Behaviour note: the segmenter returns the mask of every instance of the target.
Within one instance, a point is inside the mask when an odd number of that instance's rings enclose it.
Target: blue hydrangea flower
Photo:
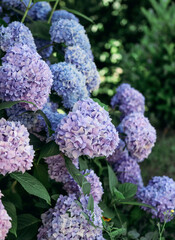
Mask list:
[[[60,150],[65,153],[68,157],[73,158],[77,158],[82,155],[87,155],[91,158],[103,156],[108,156],[112,154],[115,150],[117,146],[119,141],[118,134],[114,126],[111,122],[111,118],[109,117],[109,113],[102,108],[99,104],[90,99],[91,98],[85,100],[77,102],[74,106],[72,111],[66,117],[62,119],[60,124],[56,130],[56,143],[60,146]]]
[[[23,4],[20,0],[2,0],[2,6],[8,8],[13,8],[11,7],[15,8],[22,9],[24,5]],[[24,4],[26,4],[27,5],[29,1],[30,0],[23,0]]]
[[[3,196],[0,190],[0,238],[1,240],[5,240],[8,232],[10,230],[11,226],[12,226],[10,220],[11,222],[11,219],[7,213],[7,212],[4,207],[2,203],[1,198]]]
[[[13,22],[9,24],[8,27],[1,26],[0,29],[0,47],[3,51],[7,51],[16,44],[19,43],[28,45],[28,47],[34,50],[36,50],[36,48],[32,34],[28,28],[23,23],[17,22]]]
[[[139,113],[133,113],[131,114],[130,114],[125,117],[117,128],[119,132],[126,134],[125,140],[126,146],[132,157],[136,159],[139,162],[143,161],[150,154],[156,140],[156,132],[153,126],[152,127],[149,121],[143,114]]]
[[[52,9],[49,3],[44,1],[40,1],[42,2],[38,2],[32,6],[28,13],[29,16],[34,20],[47,20],[47,18],[49,14],[49,13],[51,10]]]
[[[65,63],[66,62],[62,62],[60,63],[51,65],[50,68],[54,77],[54,80],[52,88],[56,91],[59,96],[62,96],[63,100],[63,105],[67,108],[72,108],[75,103],[79,100],[84,99],[88,97],[88,92],[85,85],[85,79],[83,75],[71,64]]]
[[[175,209],[175,182],[170,178],[166,176],[160,177],[154,176],[149,182],[147,186],[141,189],[138,193],[138,199],[143,203],[148,204],[155,208],[156,210],[150,208],[142,207],[146,211],[151,213],[153,218],[159,218],[161,222],[168,221],[172,220],[173,217],[171,211]]]
[[[44,60],[48,59],[51,55],[53,51],[53,46],[47,46],[49,47],[45,48],[39,52],[38,52],[42,57]],[[50,44],[51,44],[51,42],[46,40],[35,38],[35,42],[37,49],[37,51],[46,46]]]
[[[74,47],[70,47],[66,48],[65,53],[65,61],[72,64],[84,75],[86,79],[86,83],[87,89],[91,92],[94,90],[98,89],[100,84],[100,76],[98,72],[95,64],[89,56],[87,52],[82,49],[78,46],[72,46]]]
[[[50,30],[51,40],[54,42],[59,43],[63,43],[67,46],[79,46],[83,49],[87,51],[90,51],[91,46],[90,45],[89,40],[85,32],[85,30],[83,26],[78,23],[74,20],[64,19],[60,19],[57,21],[53,22],[51,27]]]
[[[102,229],[101,210],[95,202],[94,205],[94,212],[87,210],[88,201],[88,197],[81,196],[80,201],[81,206],[82,204],[82,209],[76,201],[77,200],[76,195],[73,194],[68,196],[64,196],[60,195],[57,201],[56,206],[48,211],[42,215],[42,221],[43,225],[40,227],[38,236],[37,237],[38,240],[48,240],[53,239],[51,240],[64,239],[68,240],[70,239],[74,240],[78,239],[89,240],[104,240],[102,233]],[[84,212],[89,218],[89,222],[83,214]],[[90,220],[93,224],[90,224]],[[96,227],[92,226],[95,225]]]
[[[12,172],[19,171],[24,173],[27,170],[31,169],[33,163],[34,153],[33,146],[30,145],[29,133],[24,125],[21,125],[20,122],[14,122],[6,121],[4,118],[0,119],[0,173],[3,175],[7,174]]]
[[[47,64],[41,59],[40,55],[33,51],[26,45],[17,44],[9,50],[3,58],[2,66],[0,69],[0,98],[4,101],[12,101],[23,100],[32,102],[36,104],[38,108],[42,109],[42,108],[47,101],[51,89],[52,81],[52,74]],[[27,110],[36,110],[36,108],[33,104],[21,103],[21,105]]]
[[[67,19],[71,20],[71,19],[77,22],[79,22],[79,19],[73,14],[65,10],[57,10],[55,11],[54,12],[52,18],[52,22],[58,21],[60,18],[63,19]]]
[[[145,107],[145,99],[143,95],[140,92],[133,88],[128,84],[121,84],[116,90],[117,92],[114,96],[111,101],[111,105],[114,109],[118,104],[120,112],[122,113],[122,117],[123,117],[131,113],[137,112],[142,113],[144,113]]]

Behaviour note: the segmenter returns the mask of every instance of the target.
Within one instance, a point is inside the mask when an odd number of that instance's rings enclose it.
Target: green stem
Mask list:
[[[121,226],[123,226],[123,224],[120,216],[115,205],[114,204],[114,208],[118,218],[120,222]]]
[[[56,0],[55,4],[51,12],[50,16],[48,20],[48,24],[50,24],[53,14],[58,4],[59,0]]]
[[[23,23],[24,22],[30,8],[30,6],[32,2],[32,0],[30,0],[25,12],[23,17],[21,21]]]

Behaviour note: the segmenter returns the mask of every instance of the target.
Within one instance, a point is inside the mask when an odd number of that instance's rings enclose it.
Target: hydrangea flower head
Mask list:
[[[61,122],[56,131],[56,143],[60,146],[60,150],[65,153],[68,157],[73,158],[77,158],[82,155],[87,155],[91,158],[102,156],[108,156],[114,152],[118,144],[119,140],[118,134],[114,126],[111,122],[108,112],[103,109],[99,104],[95,102],[90,98],[85,100],[77,102],[74,106],[72,111],[66,117],[61,120]]]
[[[156,140],[156,133],[155,129],[151,125],[149,121],[143,114],[139,113],[134,113],[127,115],[122,121],[118,127],[119,132],[126,134],[125,141],[128,150],[133,158],[137,159],[138,162],[143,161],[150,154]]]
[[[51,40],[54,42],[59,43],[63,43],[67,46],[73,46],[77,45],[81,47],[83,49],[87,51],[89,51],[91,47],[87,35],[86,35],[84,27],[78,23],[74,20],[64,19],[60,19],[57,21],[53,22],[51,27],[50,30]]]
[[[53,240],[60,239],[64,239],[68,240],[70,239],[74,240],[78,239],[91,240],[95,239],[100,240],[104,240],[102,233],[102,229],[101,210],[95,202],[94,205],[94,212],[87,210],[88,201],[88,197],[81,196],[80,200],[81,208],[76,201],[76,195],[72,194],[68,196],[64,196],[60,195],[57,201],[56,205],[53,209],[48,211],[42,215],[42,222],[43,224],[39,230],[38,240],[47,240],[51,239]],[[83,214],[83,211],[87,215],[89,219],[93,224],[92,224],[87,220]],[[95,225],[96,227],[92,226]]]
[[[60,19],[67,19],[71,20],[71,19],[77,22],[79,22],[79,20],[76,16],[75,18],[75,15],[65,10],[58,10],[54,11],[52,18],[52,22],[58,21]]]
[[[125,144],[120,138],[119,143],[116,149],[115,148],[115,152],[107,158],[107,161],[111,164],[113,164],[119,161],[121,161],[119,160],[126,157],[127,159],[128,155],[128,152],[125,146]]]
[[[30,144],[29,134],[26,128],[18,122],[9,122],[2,118],[1,120],[0,118],[0,173],[3,175],[7,174],[12,172],[19,171],[23,173],[27,170],[31,169],[34,156],[34,152],[33,148]]]
[[[3,58],[2,66],[0,69],[0,86],[1,84],[0,93],[0,98],[4,101],[12,101],[23,100],[33,102],[37,107],[41,109],[47,101],[50,91],[52,83],[52,74],[47,64],[41,59],[40,55],[33,51],[26,45],[17,44],[9,50]],[[23,105],[26,110],[36,110],[36,108],[33,104],[21,103],[22,107]]]
[[[168,221],[172,220],[173,216],[171,212],[172,209],[175,209],[175,180],[174,182],[172,178],[166,177],[168,176],[158,177],[156,176],[151,179],[146,187],[142,188],[138,193],[138,199],[143,203],[148,204],[155,208],[156,210],[150,208],[142,207],[146,211],[151,213],[153,218],[159,218],[161,222]]]
[[[72,108],[75,103],[79,100],[84,99],[88,97],[88,92],[85,85],[85,79],[83,75],[71,64],[65,62],[61,62],[61,63],[51,65],[51,67],[50,68],[54,77],[53,88],[57,93],[57,94],[63,98],[63,103],[66,108]]]
[[[1,26],[0,29],[0,47],[3,51],[7,51],[16,44],[20,44],[19,43],[28,45],[28,47],[34,50],[36,50],[36,48],[32,34],[28,28],[23,23],[15,21],[15,22],[10,23],[7,27]]]
[[[89,56],[87,52],[78,46],[74,46],[66,48],[65,55],[65,61],[72,64],[85,76],[86,80],[86,84],[87,88],[89,91],[90,92],[99,88],[100,80],[100,76],[98,72],[95,64]]]
[[[1,240],[5,240],[8,232],[11,227],[11,219],[7,213],[7,212],[4,207],[1,200],[2,194],[0,190],[0,238]]]
[[[114,96],[111,101],[111,105],[113,108],[117,105],[119,105],[119,109],[123,115],[124,116],[125,116],[131,113],[137,112],[144,113],[145,107],[145,99],[143,95],[140,92],[133,88],[128,84],[122,84],[116,89],[117,93]]]
[[[16,8],[21,9],[23,5],[23,3],[19,0],[2,0],[2,6],[7,8],[11,7],[10,8],[14,7],[12,8]],[[24,0],[22,1],[26,4],[28,0]]]
[[[47,20],[47,18],[49,14],[50,10],[51,12],[51,7],[49,3],[45,1],[40,1],[42,2],[38,2],[33,6],[32,7],[29,11],[28,14],[33,20]]]
[[[53,46],[47,46],[49,47],[45,48],[39,52],[39,53],[44,60],[48,59],[52,53],[53,49]],[[51,44],[50,43],[49,41],[37,38],[35,38],[35,42],[37,49],[37,51],[46,46],[47,45]]]

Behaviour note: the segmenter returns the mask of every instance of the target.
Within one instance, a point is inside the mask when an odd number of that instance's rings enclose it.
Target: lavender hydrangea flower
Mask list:
[[[145,107],[145,99],[143,95],[140,92],[133,88],[128,84],[121,84],[116,90],[117,92],[114,96],[111,101],[111,105],[114,109],[116,105],[119,105],[119,109],[123,115],[124,116],[125,116],[131,113],[137,112],[144,113]]]
[[[6,237],[8,232],[11,227],[12,226],[10,220],[11,222],[11,219],[7,213],[7,212],[4,207],[2,203],[1,198],[3,196],[0,190],[0,238],[1,240],[5,240]]]
[[[75,18],[75,15],[65,10],[56,10],[58,11],[54,11],[52,18],[52,22],[58,21],[60,18],[63,19],[67,19],[71,20],[71,19],[77,22],[79,22],[79,20],[76,16]]]
[[[128,115],[122,120],[122,121],[118,127],[119,132],[126,134],[125,141],[128,150],[133,158],[137,159],[138,162],[140,162],[147,158],[149,154],[150,154],[156,140],[156,132],[153,126],[152,127],[149,121],[143,114],[139,113],[133,113]]]
[[[44,60],[48,59],[51,55],[53,51],[53,46],[47,46],[49,47],[45,48],[38,53],[42,56],[42,57]],[[37,51],[46,46],[50,44],[51,44],[51,42],[46,40],[35,38],[35,42],[37,49]]]
[[[29,101],[35,103],[37,107],[41,109],[47,101],[50,91],[52,83],[52,74],[47,64],[41,59],[40,55],[33,51],[26,45],[17,44],[9,50],[3,58],[2,66],[0,69],[0,98],[4,101],[13,101],[22,100]],[[27,110],[35,110],[37,109],[34,105],[25,103],[20,104]]]
[[[53,88],[57,93],[57,94],[63,98],[63,103],[66,108],[72,108],[75,103],[79,100],[84,99],[88,97],[88,92],[85,85],[85,79],[83,75],[79,72],[77,70],[72,64],[64,63],[66,62],[62,62],[60,63],[51,65],[51,67],[50,68],[54,77]]]
[[[0,27],[0,47],[3,51],[7,51],[16,44],[19,43],[28,45],[28,47],[34,50],[36,50],[36,48],[33,37],[29,29],[22,23],[16,21],[11,23],[6,28],[3,26]]]
[[[52,9],[49,3],[44,1],[40,2],[38,2],[33,6],[31,8],[28,13],[28,14],[32,19],[36,21],[37,20],[47,20],[47,18],[49,14],[49,13],[51,10]]]
[[[166,177],[168,176],[159,177],[155,176],[149,181],[148,185],[140,190],[138,194],[138,199],[143,203],[148,204],[154,207],[157,210],[154,210],[150,208],[142,207],[146,211],[151,213],[153,218],[159,218],[161,222],[164,222],[164,220],[168,221],[172,220],[173,217],[171,211],[175,209],[175,183],[172,178]]]
[[[128,152],[125,146],[125,144],[120,138],[119,143],[116,149],[115,148],[115,152],[107,158],[107,161],[111,164],[113,164],[117,162],[121,159],[126,157],[127,159],[128,155]]]
[[[40,227],[38,236],[37,237],[38,240],[48,240],[52,239],[53,240],[60,239],[67,240],[71,239],[74,240],[78,239],[89,240],[104,240],[102,233],[102,229],[101,210],[95,202],[94,205],[94,212],[87,210],[88,201],[88,197],[81,196],[80,201],[81,206],[82,204],[82,209],[76,201],[76,195],[73,194],[68,196],[64,196],[60,195],[54,208],[48,211],[42,215],[42,221],[43,225]],[[94,223],[90,224],[83,214],[83,211],[89,218],[89,220]],[[93,224],[96,226],[94,228]]]
[[[91,47],[89,41],[89,40],[86,34],[83,26],[78,23],[74,20],[64,19],[60,19],[57,21],[53,22],[51,27],[50,30],[51,39],[53,42],[60,43],[65,43],[67,47],[68,46],[73,46],[77,45],[81,47],[83,49],[87,51],[89,51]]]
[[[3,175],[7,174],[12,172],[19,171],[24,173],[27,170],[31,169],[34,156],[34,152],[33,148],[34,147],[29,144],[30,139],[29,138],[29,134],[26,128],[18,122],[9,122],[2,118],[1,120],[0,118],[0,173]]]
[[[95,64],[89,56],[87,52],[82,49],[78,46],[72,46],[74,47],[70,47],[66,48],[65,55],[65,61],[72,64],[85,76],[86,80],[86,84],[87,88],[89,91],[90,92],[99,88],[100,80],[100,76],[98,72]]]
[[[72,111],[66,117],[61,120],[61,122],[56,131],[56,143],[60,146],[60,150],[65,153],[68,157],[73,158],[77,158],[82,155],[87,155],[91,158],[102,156],[108,156],[112,154],[115,150],[117,146],[119,141],[118,134],[114,126],[111,122],[108,112],[103,109],[99,104],[90,99],[91,98],[85,100],[77,102],[74,106]]]

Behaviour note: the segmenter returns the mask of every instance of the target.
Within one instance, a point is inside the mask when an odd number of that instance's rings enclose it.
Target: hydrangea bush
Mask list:
[[[167,177],[155,177],[145,186],[142,177],[140,163],[148,157],[156,141],[156,131],[144,114],[145,106],[145,99],[143,95],[128,84],[122,84],[116,90],[116,94],[111,100],[111,107],[105,105],[98,99],[93,98],[93,91],[99,88],[100,78],[93,56],[89,40],[80,18],[71,13],[65,10],[60,10],[57,1],[51,3],[44,1],[10,1],[4,0],[2,5],[4,17],[8,14],[11,8],[10,23],[5,22],[0,28],[0,47],[2,54],[0,73],[0,193],[0,240],[30,240],[34,239],[43,240],[69,240],[136,239],[130,238],[133,228],[128,224],[130,219],[132,221],[134,205],[138,205],[136,209],[142,212],[144,217],[151,213],[153,218],[152,223],[157,221],[166,223],[174,218],[175,200],[175,181]],[[112,108],[117,108],[121,114],[114,126],[111,116]],[[24,13],[21,22],[13,21],[16,9]],[[141,240],[145,239],[147,229],[143,230]],[[152,224],[151,229],[156,232],[156,225]],[[162,228],[159,222],[159,230]],[[16,15],[17,21],[20,17]]]

